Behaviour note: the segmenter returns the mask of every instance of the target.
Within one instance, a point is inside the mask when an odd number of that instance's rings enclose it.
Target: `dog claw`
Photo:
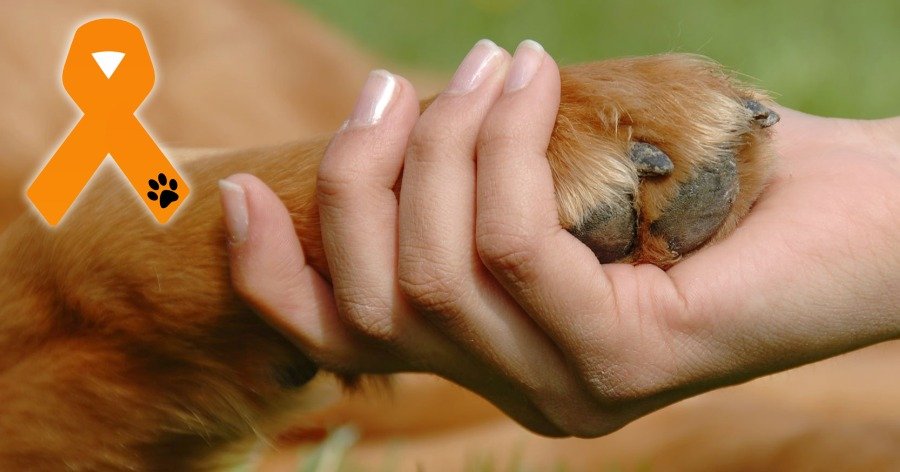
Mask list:
[[[777,123],[780,119],[779,115],[756,100],[748,99],[744,101],[744,106],[751,111],[754,122],[763,128],[769,127]]]
[[[670,158],[660,149],[650,144],[641,142],[635,142],[631,144],[630,157],[636,166],[639,176],[643,177],[652,176],[662,176],[669,175],[674,169],[674,165]]]

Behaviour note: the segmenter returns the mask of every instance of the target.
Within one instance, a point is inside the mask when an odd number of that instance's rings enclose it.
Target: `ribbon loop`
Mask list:
[[[187,185],[134,115],[153,87],[155,76],[149,52],[139,29],[131,23],[117,19],[101,19],[86,23],[76,31],[63,70],[63,83],[67,93],[85,114],[28,189],[28,197],[52,227],[58,224],[106,156],[110,155],[160,223],[166,223],[190,193]]]

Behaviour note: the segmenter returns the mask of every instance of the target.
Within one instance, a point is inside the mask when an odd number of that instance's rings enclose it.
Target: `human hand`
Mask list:
[[[435,372],[483,395],[526,426],[543,434],[593,436],[609,432],[652,410],[697,393],[900,336],[900,233],[893,228],[900,216],[900,144],[885,131],[896,124],[822,119],[782,109],[777,141],[781,160],[772,183],[733,235],[699,251],[667,271],[648,265],[599,264],[589,249],[559,226],[549,167],[544,156],[559,101],[558,70],[550,57],[534,47],[522,47],[513,66],[506,52],[481,47],[493,59],[458,76],[419,119],[413,88],[403,78],[374,74],[349,125],[335,137],[320,168],[319,203],[335,304],[327,283],[306,265],[286,210],[260,182],[246,175],[229,178],[246,193],[252,237],[231,246],[233,279],[237,290],[267,319],[293,339],[325,369],[347,373],[418,371]],[[535,75],[520,88],[503,85],[526,77],[530,69]],[[403,186],[398,198],[393,189],[403,169]]]

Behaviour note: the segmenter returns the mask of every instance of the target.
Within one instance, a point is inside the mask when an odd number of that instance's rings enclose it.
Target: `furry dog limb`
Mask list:
[[[287,204],[311,265],[328,275],[319,232],[316,202],[316,169],[327,141],[320,140],[254,150],[173,156],[192,185],[192,198],[168,226],[159,226],[143,214],[138,201],[113,169],[104,168],[59,227],[50,231],[36,215],[24,215],[0,237],[0,395],[0,466],[33,470],[180,470],[201,468],[228,447],[256,434],[286,411],[318,369],[277,332],[255,316],[231,290],[224,246],[226,240],[216,182],[236,172],[254,173],[272,187]],[[562,103],[548,154],[556,186],[560,223],[592,248],[602,261],[648,262],[668,267],[683,255],[729,234],[762,191],[773,157],[767,129],[778,117],[764,106],[765,96],[736,82],[713,63],[694,56],[666,55],[601,62],[562,69]]]

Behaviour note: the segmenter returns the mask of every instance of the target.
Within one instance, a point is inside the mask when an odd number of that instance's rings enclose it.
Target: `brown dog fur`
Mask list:
[[[193,189],[191,199],[169,225],[159,226],[143,213],[136,198],[113,169],[106,168],[58,228],[48,229],[36,214],[28,214],[8,228],[0,243],[4,263],[0,277],[0,348],[6,355],[0,365],[0,403],[5,406],[0,428],[7,439],[0,447],[0,464],[34,469],[117,470],[179,470],[203,464],[209,455],[250,436],[289,404],[298,391],[284,388],[283,376],[310,379],[317,368],[276,332],[250,312],[230,288],[221,211],[218,204],[217,180],[238,172],[254,173],[270,185],[288,205],[311,265],[327,276],[315,202],[317,165],[327,142],[313,141],[259,150],[207,154],[180,164]],[[766,136],[746,126],[739,135],[696,132],[698,126],[728,130],[750,119],[737,100],[745,95],[715,66],[694,56],[666,56],[613,60],[564,70],[562,105],[548,157],[556,179],[562,225],[569,225],[581,211],[620,191],[596,161],[622,167],[620,174],[637,176],[622,153],[608,154],[608,149],[621,150],[631,135],[665,141],[678,170],[671,180],[683,179],[706,154],[699,152],[719,138],[731,139],[748,134],[762,141]],[[670,185],[641,187],[642,203],[662,207]],[[658,114],[672,94],[668,83],[687,83],[674,97],[681,113]],[[766,162],[745,151],[742,166],[756,166]],[[750,201],[758,194],[761,182],[743,187]]]

